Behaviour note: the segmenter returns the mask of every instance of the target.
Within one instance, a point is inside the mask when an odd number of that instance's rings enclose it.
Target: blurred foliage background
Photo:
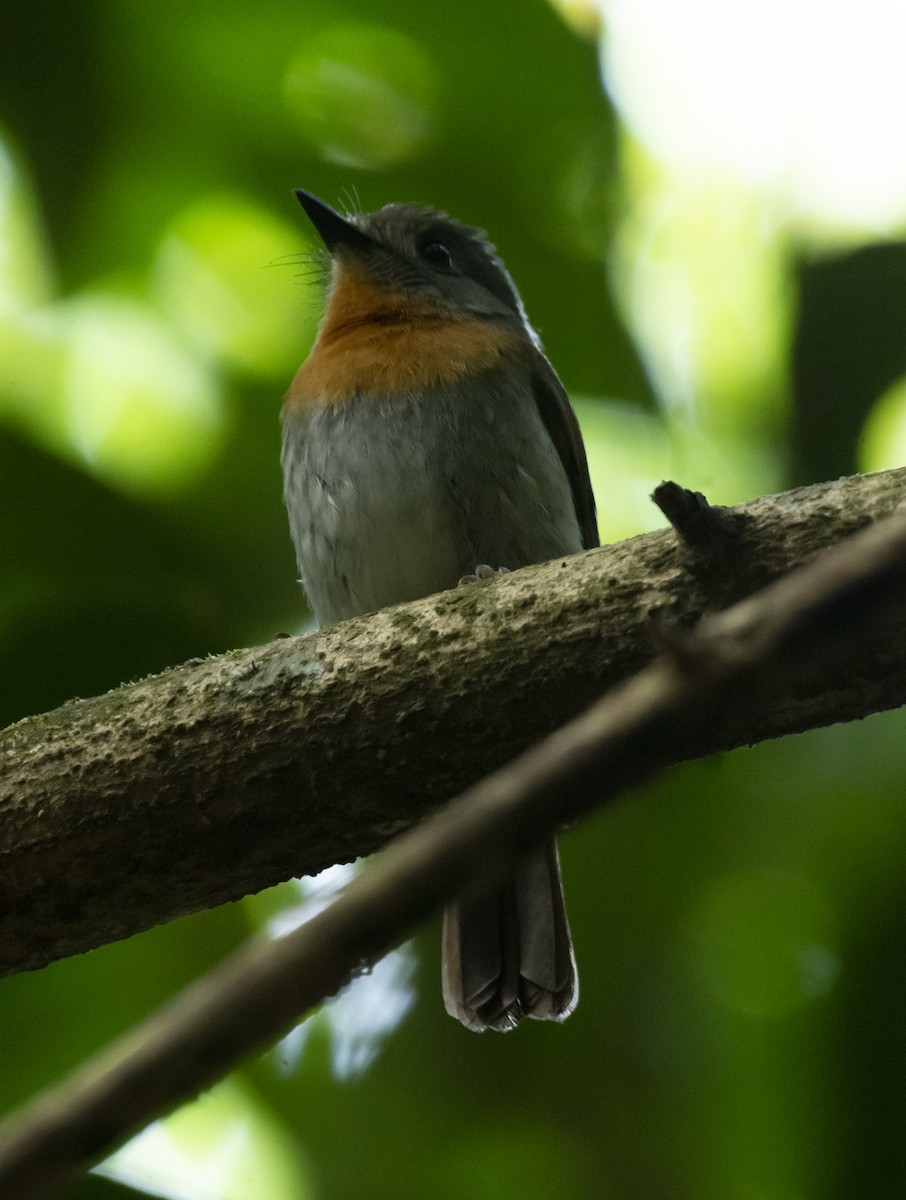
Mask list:
[[[670,476],[722,503],[906,459],[906,163],[901,151],[906,17],[896,0],[867,0],[857,8],[784,0],[752,6],[664,0],[462,0],[454,7],[399,0],[192,0],[3,0],[0,21],[0,712],[4,723],[194,656],[258,642],[307,622],[280,498],[277,418],[282,394],[313,338],[321,302],[303,267],[312,236],[290,192],[300,185],[341,206],[416,199],[489,229],[584,423],[605,541],[657,524],[647,493]],[[687,766],[563,838],[563,860],[584,993],[576,1014],[561,1028],[533,1025],[508,1038],[467,1034],[440,1007],[437,928],[390,957],[279,1047],[167,1122],[157,1124],[70,1192],[83,1200],[147,1192],[190,1200],[300,1200],[305,1197],[497,1197],[636,1200],[785,1200],[906,1195],[906,1021],[904,717],[899,712]],[[7,1110],[149,1010],[256,928],[284,929],[347,876],[338,869],[0,984],[0,1109]]]

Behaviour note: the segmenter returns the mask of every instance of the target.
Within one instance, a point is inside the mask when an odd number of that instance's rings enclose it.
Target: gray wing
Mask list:
[[[584,548],[589,549],[600,544],[596,518],[596,507],[589,474],[585,450],[577,418],[566,393],[553,368],[543,355],[538,351],[532,371],[533,390],[542,420],[560,459],[569,482]]]

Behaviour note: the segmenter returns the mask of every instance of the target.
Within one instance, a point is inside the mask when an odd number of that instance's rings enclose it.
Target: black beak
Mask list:
[[[377,244],[353,224],[316,196],[303,190],[296,189],[295,194],[313,225],[331,254],[344,248],[355,250],[373,249]]]

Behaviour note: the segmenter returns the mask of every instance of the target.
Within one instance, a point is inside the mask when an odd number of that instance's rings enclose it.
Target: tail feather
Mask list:
[[[448,907],[444,917],[443,956],[443,988],[446,1010],[472,1030],[511,1030],[525,1017],[561,1021],[573,1011],[578,999],[578,983],[562,889],[556,845],[554,841],[519,864],[514,878],[496,892],[468,905],[460,901]]]

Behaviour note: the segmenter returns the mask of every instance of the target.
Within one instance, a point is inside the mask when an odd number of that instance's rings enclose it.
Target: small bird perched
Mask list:
[[[599,545],[592,490],[578,423],[560,381],[542,352],[512,280],[484,234],[432,209],[401,202],[348,219],[306,191],[295,193],[330,254],[328,305],[314,347],[294,378],[282,410],[284,494],[301,577],[315,618],[323,625],[450,588],[463,579],[526,566]],[[443,987],[447,1011],[472,1029],[512,1029],[524,1016],[562,1021],[578,1002],[577,978],[554,840],[522,863],[510,883],[476,902],[451,904],[444,918]]]

